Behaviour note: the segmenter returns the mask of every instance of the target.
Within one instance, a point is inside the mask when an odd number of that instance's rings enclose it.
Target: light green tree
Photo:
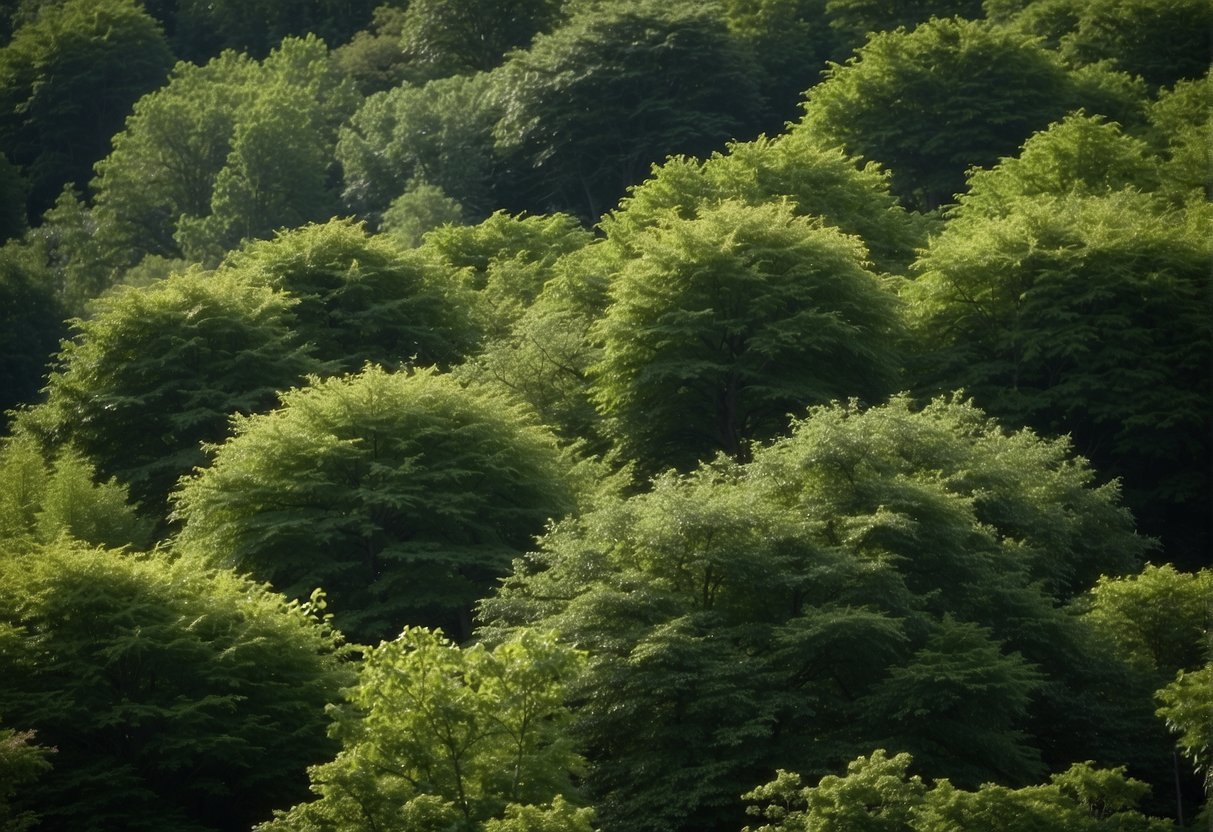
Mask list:
[[[958,789],[945,779],[929,785],[908,770],[916,761],[906,752],[890,756],[884,749],[878,749],[847,764],[846,775],[827,775],[815,786],[802,786],[799,776],[782,770],[774,781],[743,796],[754,804],[748,811],[769,823],[745,828],[745,832],[962,832],[978,829],[1000,832],[1161,832],[1175,827],[1168,821],[1143,815],[1135,808],[1149,790],[1146,784],[1125,775],[1125,768],[1100,769],[1089,762],[1074,764],[1065,771],[1051,776],[1049,783],[1015,789],[988,783],[973,791]]]
[[[521,829],[561,832],[589,832],[589,810],[573,807],[564,797],[577,798],[572,780],[584,766],[566,731],[570,713],[563,702],[565,688],[581,667],[582,656],[548,636],[527,632],[490,650],[481,645],[461,648],[436,631],[407,627],[398,637],[366,651],[357,686],[346,691],[347,704],[334,709],[333,734],[343,745],[334,761],[311,768],[312,790],[319,798],[278,814],[274,821],[256,827],[261,832],[327,829],[342,832],[375,828],[500,832]]]

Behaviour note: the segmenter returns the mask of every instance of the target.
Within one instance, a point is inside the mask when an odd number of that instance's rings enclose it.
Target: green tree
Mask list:
[[[738,200],[753,204],[785,201],[797,216],[819,217],[822,221],[864,241],[874,265],[882,271],[904,273],[915,256],[915,250],[925,244],[931,224],[920,216],[904,210],[890,193],[888,175],[873,163],[862,165],[836,148],[826,149],[814,143],[802,132],[770,139],[760,138],[752,142],[730,144],[725,154],[717,153],[702,161],[677,156],[654,168],[650,178],[632,188],[616,210],[606,215],[600,224],[613,244],[633,255],[630,237],[673,216],[689,219],[724,200]]]
[[[300,340],[311,344],[317,356],[337,369],[354,372],[368,362],[390,366],[452,364],[474,348],[480,337],[475,300],[454,269],[418,253],[400,250],[387,236],[370,236],[359,223],[337,219],[280,233],[272,240],[254,242],[228,255],[220,272],[253,285],[265,286],[298,300],[292,307],[293,328]]]
[[[1213,198],[1213,152],[1207,139],[1213,122],[1213,70],[1202,79],[1180,82],[1171,89],[1161,91],[1148,112],[1152,142],[1162,157],[1162,184],[1164,192],[1179,202],[1198,202]]]
[[[272,0],[149,0],[148,5],[169,31],[176,53],[184,59],[200,63],[224,50],[235,50],[261,59],[285,38],[315,34],[330,43],[343,43],[370,19],[376,0],[297,0],[286,4]]]
[[[907,773],[914,760],[906,752],[890,756],[881,748],[848,763],[846,774],[824,776],[816,786],[802,787],[799,776],[782,770],[776,780],[743,796],[754,803],[749,812],[771,823],[746,828],[745,832],[956,832],[979,829],[995,832],[1157,832],[1174,828],[1169,822],[1141,814],[1135,807],[1148,790],[1148,785],[1125,775],[1125,768],[1099,769],[1089,762],[1074,764],[1067,771],[1052,775],[1048,784],[1014,789],[989,783],[972,792],[958,789],[945,779],[927,787],[920,777]]]
[[[66,183],[83,186],[91,176],[92,165],[106,153],[111,136],[119,130],[133,102],[161,83],[172,62],[162,31],[134,0],[70,0],[60,4],[50,4],[34,19],[19,28],[0,52],[0,142],[10,162],[21,167],[30,186],[28,216],[32,220],[50,207]]]
[[[844,47],[841,51],[848,52],[863,45],[872,34],[892,31],[899,28],[912,29],[932,18],[958,17],[977,21],[985,16],[981,0],[897,0],[889,3],[878,0],[825,0],[825,14]]]
[[[377,220],[396,197],[404,193],[411,183],[423,182],[439,188],[463,207],[467,220],[486,216],[497,204],[493,186],[502,168],[494,152],[492,131],[500,110],[491,94],[491,76],[484,74],[438,79],[422,86],[403,86],[369,96],[342,129],[335,153],[344,174],[343,199],[347,207],[372,220]]]
[[[103,483],[97,482],[94,467],[76,452],[66,448],[48,463],[34,441],[26,436],[15,436],[0,444],[0,532],[11,552],[35,549],[38,544],[50,544],[65,535],[88,544],[116,548],[124,546],[141,547],[148,542],[148,524],[140,519],[129,502],[126,488],[113,479]]]
[[[726,202],[689,220],[673,219],[634,239],[637,256],[626,262],[611,286],[611,303],[596,332],[603,345],[603,360],[593,369],[595,399],[612,437],[649,473],[672,465],[685,470],[717,452],[744,457],[748,442],[773,436],[785,428],[789,411],[851,395],[877,402],[887,394],[897,369],[892,347],[899,323],[894,295],[861,265],[866,256],[860,241],[793,215],[787,207]]]
[[[499,210],[477,225],[461,226],[452,225],[437,229],[426,236],[422,249],[454,268],[466,270],[471,286],[479,291],[488,308],[490,330],[499,332],[521,316],[536,300],[546,283],[556,275],[558,262],[566,256],[587,246],[594,237],[572,217],[562,214],[541,216],[511,215]]]
[[[550,628],[590,655],[586,674],[571,692],[577,718],[574,725],[591,765],[587,783],[605,830],[735,829],[742,821],[736,785],[760,782],[776,766],[821,775],[877,744],[924,748],[928,777],[952,776],[969,788],[992,778],[1031,783],[1040,773],[1040,759],[1102,753],[1100,729],[1120,728],[1125,693],[1106,678],[1104,657],[1085,640],[1085,629],[1056,606],[1100,573],[1132,570],[1144,547],[1112,488],[1091,488],[1092,472],[1060,441],[1043,441],[1026,432],[1007,435],[972,406],[939,400],[919,413],[902,397],[883,407],[817,407],[784,439],[758,449],[746,466],[721,460],[686,476],[662,475],[645,494],[603,501],[591,512],[557,525],[483,606],[482,637],[491,642],[524,627]]]
[[[461,376],[505,390],[529,404],[541,420],[569,443],[582,443],[587,451],[604,454],[610,445],[601,432],[601,421],[591,399],[590,367],[601,359],[601,349],[591,336],[591,328],[607,307],[607,287],[612,264],[618,261],[616,253],[601,242],[568,251],[553,261],[541,256],[538,262],[529,260],[539,252],[490,261],[485,276],[485,296],[495,307],[497,326],[509,322],[504,332],[495,331],[480,352],[454,371]],[[546,278],[534,301],[520,310],[520,304]],[[567,243],[575,242],[580,233],[560,237]]]
[[[176,499],[177,515],[184,523],[177,545],[185,553],[254,573],[291,597],[304,598],[318,585],[330,594],[338,625],[355,640],[369,642],[388,637],[405,624],[438,624],[467,635],[472,603],[484,595],[550,518],[574,508],[571,476],[549,433],[529,423],[522,411],[504,397],[461,385],[431,371],[392,374],[370,366],[359,375],[335,378],[283,394],[281,408],[269,414],[235,419],[233,437],[214,450],[213,464],[184,483]]]
[[[506,53],[515,48],[525,48],[537,33],[548,30],[556,22],[563,0],[410,0],[402,21],[401,47],[412,81],[488,71],[500,64]]]
[[[1195,573],[1180,572],[1170,565],[1157,566],[1147,565],[1140,574],[1116,578],[1104,577],[1090,590],[1083,618],[1097,633],[1129,661],[1166,680],[1172,679],[1178,671],[1198,671],[1207,659],[1210,606],[1213,602],[1213,571],[1205,569]]]
[[[1157,692],[1156,698],[1159,704],[1157,714],[1166,720],[1167,726],[1173,733],[1178,735],[1177,743],[1199,774],[1203,772],[1206,802],[1213,784],[1213,663],[1208,663],[1203,667],[1193,672],[1179,671],[1173,681]]]
[[[1115,123],[1098,116],[1087,116],[1080,112],[1069,115],[1028,139],[1017,156],[1004,158],[991,169],[971,169],[968,178],[968,191],[958,197],[959,207],[952,212],[953,216],[1005,216],[1015,211],[1018,200],[1074,194],[1101,196],[1129,188],[1147,192],[1159,190],[1160,182],[1159,160],[1144,141],[1128,135]]]
[[[390,5],[381,5],[374,9],[370,26],[355,33],[348,43],[334,49],[333,60],[345,76],[354,81],[361,93],[367,95],[388,90],[401,85],[405,81],[404,56],[400,43],[406,9]]]
[[[902,30],[877,34],[844,64],[832,64],[825,81],[809,91],[803,119],[793,129],[827,146],[842,145],[848,153],[878,162],[892,171],[893,190],[907,204],[920,209],[936,208],[964,189],[964,171],[971,166],[988,166],[1014,151],[1029,135],[1083,104],[1080,86],[1055,56],[1025,36],[977,22],[937,18],[909,32]]]
[[[828,59],[835,56],[839,48],[837,35],[831,28],[827,17],[825,0],[725,0],[724,6],[730,33],[750,51],[760,71],[758,81],[763,107],[760,125],[770,133],[780,132],[787,121],[795,116],[797,105],[806,90],[820,80],[820,74]]]
[[[0,799],[0,832],[25,832],[37,824],[38,817],[30,812],[17,813],[11,806],[11,801],[18,791],[50,769],[51,765],[47,759],[55,751],[33,743],[34,731],[17,732],[6,728],[0,728]]]
[[[7,722],[36,729],[40,743],[55,747],[54,774],[25,785],[14,801],[15,810],[39,812],[47,828],[159,830],[237,830],[268,816],[271,808],[298,799],[306,793],[305,767],[332,752],[324,730],[323,707],[349,679],[333,632],[307,607],[289,603],[263,587],[229,573],[204,571],[191,562],[86,547],[63,539],[25,556],[6,546],[0,556],[0,577],[10,596],[0,616],[0,708]]]
[[[99,223],[108,244],[135,262],[147,253],[173,257],[183,253],[213,262],[246,237],[266,237],[277,227],[330,218],[336,205],[329,174],[339,125],[353,112],[359,98],[350,83],[341,78],[321,40],[288,38],[261,63],[228,51],[201,67],[183,63],[174,69],[167,86],[139,100],[124,130],[114,137],[114,151],[98,165],[94,188]]]
[[[9,411],[23,404],[33,403],[42,384],[46,367],[66,329],[63,322],[66,312],[53,290],[50,276],[37,255],[13,241],[0,249],[0,429],[8,423]]]
[[[95,463],[101,478],[115,477],[127,484],[147,515],[163,518],[166,498],[177,479],[206,460],[198,443],[220,441],[226,434],[230,413],[251,412],[272,406],[276,392],[323,368],[292,330],[294,299],[265,286],[253,285],[233,274],[195,271],[159,282],[144,289],[129,289],[100,299],[91,318],[74,322],[73,340],[66,342],[47,384],[47,402],[23,415],[22,427],[52,447],[73,445]]]
[[[1206,0],[1046,0],[1030,4],[1007,19],[1008,26],[1041,37],[1070,63],[1077,66],[1108,62],[1117,69],[1142,78],[1155,88],[1181,80],[1199,78],[1208,71],[1213,38],[1209,23],[1213,16],[1213,6]]]
[[[1078,449],[1107,476],[1123,476],[1127,501],[1139,517],[1145,532],[1160,535],[1172,560],[1195,563],[1207,552],[1210,436],[1209,408],[1212,349],[1208,324],[1210,274],[1207,212],[1178,213],[1133,190],[1085,196],[1080,190],[1062,195],[1033,194],[1005,203],[994,216],[959,216],[932,242],[915,267],[920,276],[904,286],[912,328],[922,351],[917,383],[932,392],[963,387],[983,406],[1010,425],[1027,424],[1044,433],[1071,433]],[[1004,169],[976,176],[975,188],[1007,183],[1007,172],[1026,165],[1009,163]]]
[[[416,248],[427,232],[448,225],[455,225],[462,222],[464,211],[460,204],[448,196],[441,188],[421,182],[412,182],[404,193],[393,200],[383,215],[381,229],[404,248]]]
[[[757,111],[756,70],[740,45],[730,35],[719,8],[680,0],[660,5],[649,0],[629,0],[625,2],[581,5],[561,27],[535,38],[529,50],[514,52],[493,76],[504,110],[495,130],[498,149],[518,163],[524,172],[522,208],[564,211],[594,221],[655,163],[674,153],[703,154],[746,132]]]
[[[262,831],[327,829],[342,832],[377,828],[506,832],[527,815],[540,822],[520,828],[558,832],[589,832],[588,810],[575,810],[562,796],[576,797],[572,779],[584,765],[567,738],[568,709],[563,704],[564,687],[579,670],[582,656],[549,637],[527,632],[488,651],[482,644],[462,649],[438,632],[407,627],[397,638],[367,650],[357,686],[346,691],[347,704],[334,710],[333,735],[343,743],[335,761],[311,768],[312,790],[320,799],[297,806],[257,829]]]

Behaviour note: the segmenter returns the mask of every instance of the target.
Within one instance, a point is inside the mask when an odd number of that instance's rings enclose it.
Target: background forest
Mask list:
[[[1205,0],[355,0],[0,0],[0,728],[0,830],[525,832],[1129,832],[1208,828],[1213,738],[1210,535],[1213,415],[1212,2]]]

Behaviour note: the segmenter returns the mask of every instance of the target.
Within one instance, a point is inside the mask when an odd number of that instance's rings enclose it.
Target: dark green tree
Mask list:
[[[758,108],[755,66],[726,27],[722,11],[713,6],[679,0],[662,4],[644,0],[584,5],[554,32],[538,36],[528,50],[515,52],[493,76],[504,111],[495,129],[498,149],[521,166],[524,204],[510,207],[543,211],[560,210],[594,221],[618,199],[628,186],[640,180],[651,164],[675,153],[705,154],[731,139],[745,138]]]
[[[506,53],[513,49],[526,47],[537,33],[547,31],[557,20],[564,0],[410,0],[404,13],[400,43],[410,80],[416,81],[491,70],[501,63]]]
[[[913,329],[922,352],[918,385],[931,392],[962,387],[1008,425],[1028,424],[1045,434],[1071,433],[1077,447],[1106,476],[1122,476],[1127,500],[1147,532],[1161,536],[1171,560],[1195,564],[1207,553],[1210,439],[1211,334],[1208,326],[1210,274],[1207,211],[1175,212],[1135,190],[1085,195],[1086,184],[1066,195],[1035,194],[1022,174],[1034,155],[1025,152],[1025,160],[976,177],[974,188],[1013,186],[1030,192],[997,207],[994,216],[983,216],[984,197],[975,194],[972,214],[966,207],[931,244],[916,266],[920,276],[904,287]]]
[[[0,144],[11,163],[18,165],[30,185],[28,215],[31,221],[51,207],[65,184],[83,187],[91,177],[93,164],[107,153],[111,136],[120,129],[135,100],[164,81],[172,60],[161,29],[135,0],[70,0],[60,4],[50,4],[34,19],[19,28],[0,52]]]
[[[406,624],[439,624],[466,637],[473,603],[485,594],[550,518],[561,516],[575,506],[572,475],[548,431],[532,425],[521,410],[504,397],[468,387],[430,371],[392,374],[370,366],[359,375],[335,378],[283,394],[281,408],[269,414],[236,419],[234,436],[215,450],[212,465],[184,483],[176,499],[177,516],[184,524],[177,546],[184,553],[253,573],[293,598],[305,598],[317,586],[329,593],[338,626],[362,643],[390,637]]]
[[[890,391],[898,365],[892,349],[900,323],[894,294],[860,264],[866,258],[860,241],[793,215],[786,206],[726,203],[702,210],[696,219],[672,219],[635,238],[636,257],[627,261],[610,286],[611,303],[596,332],[603,346],[602,360],[593,368],[595,400],[610,432],[625,453],[649,473],[673,466],[686,470],[718,452],[745,457],[748,443],[783,432],[789,412],[851,395],[878,402]]]
[[[0,427],[8,424],[8,412],[20,405],[33,403],[43,382],[47,366],[66,330],[63,321],[66,311],[53,290],[50,276],[37,255],[14,242],[0,248]]]
[[[206,571],[193,562],[86,547],[65,538],[29,554],[17,554],[6,544],[0,555],[0,577],[9,594],[0,618],[0,709],[7,723],[36,729],[38,742],[55,748],[54,773],[26,784],[12,802],[15,810],[40,813],[44,828],[160,830],[239,830],[268,817],[271,809],[306,795],[305,767],[333,752],[325,733],[323,708],[350,679],[341,659],[335,634],[316,618],[313,607],[290,604],[263,587],[229,573]]]
[[[579,519],[557,525],[483,606],[489,642],[522,627],[552,628],[590,655],[586,675],[572,690],[578,736],[586,745],[591,793],[605,830],[737,829],[741,822],[736,785],[760,782],[779,765],[822,775],[878,744],[924,749],[924,774],[974,787],[987,780],[1034,783],[1043,766],[1103,753],[1100,730],[1121,729],[1125,694],[1079,623],[1056,607],[1101,574],[1131,572],[1145,547],[1111,487],[1092,488],[1092,472],[1060,441],[1043,441],[1026,432],[1008,435],[972,406],[942,400],[917,413],[900,397],[882,407],[835,406],[813,409],[789,437],[755,451],[753,462],[743,466],[721,462],[684,477],[662,475],[649,493],[603,503]],[[1137,706],[1150,719],[1149,691]]]
[[[28,811],[18,813],[9,803],[16,793],[51,768],[48,758],[55,751],[34,743],[34,731],[17,732],[6,728],[0,728],[0,785],[0,828],[0,832],[25,832],[37,824],[38,816]]]
[[[1213,32],[1210,28],[1213,6],[1208,0],[1037,0],[1005,20],[1010,27],[1040,37],[1072,65],[1079,66],[1108,62],[1114,68],[1142,78],[1153,88],[1170,85],[1182,79],[1196,79],[1207,73],[1213,47]]]

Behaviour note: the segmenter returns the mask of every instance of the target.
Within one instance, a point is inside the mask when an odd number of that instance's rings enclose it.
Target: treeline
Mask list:
[[[1206,825],[1213,687],[1209,657],[1213,344],[1209,0],[617,2],[186,2],[20,0],[0,4],[0,357],[0,587],[0,829],[619,831],[735,830],[1153,830]]]

